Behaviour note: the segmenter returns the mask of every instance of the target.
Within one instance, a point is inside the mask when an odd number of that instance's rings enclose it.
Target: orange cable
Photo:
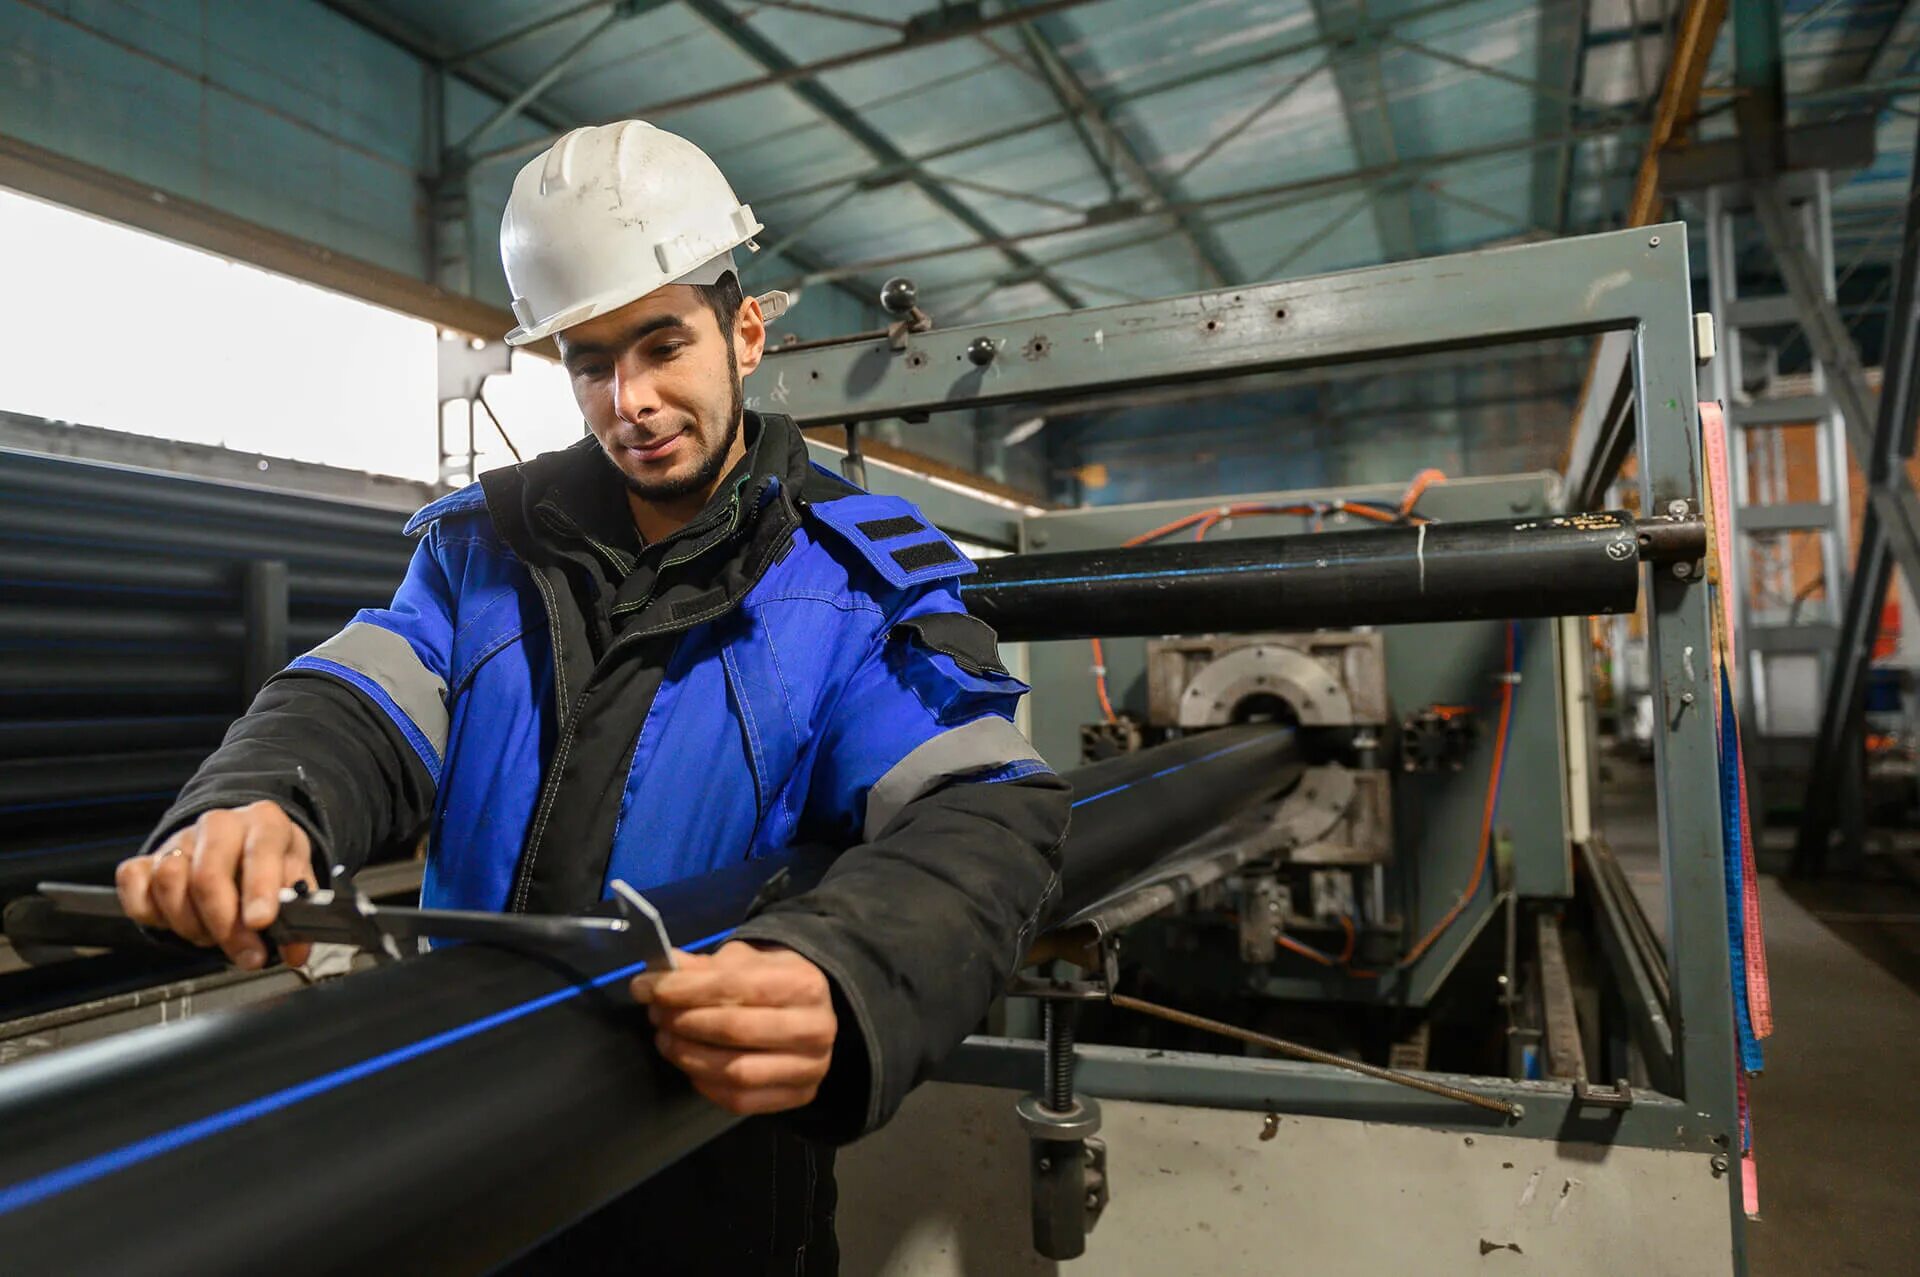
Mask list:
[[[1394,964],[1399,968],[1408,967],[1418,959],[1459,916],[1474,897],[1484,876],[1492,845],[1493,823],[1498,794],[1513,700],[1514,628],[1510,622],[1506,630],[1506,662],[1508,679],[1502,684],[1500,717],[1481,824],[1479,850],[1469,882],[1459,899],[1425,936]]]
[[[1319,517],[1328,512],[1340,512],[1387,524],[1400,523],[1428,484],[1445,480],[1440,471],[1429,469],[1421,472],[1403,503],[1400,515],[1371,507],[1335,501],[1324,506],[1300,504],[1277,506],[1254,503],[1235,503],[1193,512],[1124,541],[1123,548],[1132,548],[1158,540],[1190,527],[1196,527],[1195,541],[1203,540],[1211,529],[1224,520],[1236,517],[1267,516]],[[1108,723],[1118,722],[1118,716],[1112,705],[1106,679],[1103,647],[1099,639],[1090,641],[1096,694],[1101,712]]]
[[[1418,501],[1429,487],[1447,482],[1444,472],[1434,468],[1428,468],[1422,470],[1414,477],[1402,499],[1400,506],[1400,515],[1405,516],[1410,515]]]
[[[1275,941],[1278,946],[1324,966],[1335,966],[1335,959],[1293,939],[1283,934],[1276,934]]]

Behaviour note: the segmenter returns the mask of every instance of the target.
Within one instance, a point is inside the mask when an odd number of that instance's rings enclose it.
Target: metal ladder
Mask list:
[[[1748,750],[1756,773],[1805,772],[1819,728],[1823,691],[1832,671],[1851,558],[1847,450],[1843,419],[1828,389],[1826,371],[1816,362],[1806,384],[1783,396],[1744,388],[1742,330],[1800,324],[1799,313],[1788,294],[1741,295],[1737,261],[1741,245],[1754,243],[1758,234],[1741,235],[1742,223],[1751,226],[1751,201],[1744,184],[1729,184],[1706,191],[1710,304],[1719,336],[1717,357],[1708,365],[1712,395],[1726,405],[1735,507],[1730,519],[1735,557],[1727,572],[1738,604],[1742,710],[1754,746]],[[1780,183],[1828,297],[1835,296],[1829,182],[1824,170],[1784,176]],[[1814,435],[1819,490],[1813,500],[1789,500],[1785,428],[1810,426]],[[1794,588],[1795,532],[1816,536],[1824,588],[1811,598]]]

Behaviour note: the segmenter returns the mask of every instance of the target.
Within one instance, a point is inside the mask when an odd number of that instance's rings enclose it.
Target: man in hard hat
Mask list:
[[[733,254],[762,229],[709,158],[690,142],[637,121],[572,131],[518,174],[502,225],[503,258],[517,321],[510,344],[555,338],[592,438],[486,477],[421,509],[406,526],[421,542],[390,608],[371,609],[275,677],[182,792],[143,854],[120,865],[117,882],[127,912],[260,967],[280,887],[353,871],[374,852],[430,836],[422,902],[429,906],[564,913],[593,906],[617,877],[644,889],[808,842],[844,849],[820,887],[766,907],[714,953],[635,981],[664,1053],[711,1100],[739,1114],[787,1113],[779,1123],[751,1121],[538,1253],[555,1267],[588,1272],[616,1259],[681,1272],[830,1272],[836,1263],[830,1145],[872,1130],[981,1017],[1054,896],[1068,793],[1011,723],[1023,685],[1005,672],[991,628],[964,612],[952,583],[973,567],[909,502],[864,493],[814,465],[792,420],[743,410],[741,383],[762,358],[770,306],[741,292]]]

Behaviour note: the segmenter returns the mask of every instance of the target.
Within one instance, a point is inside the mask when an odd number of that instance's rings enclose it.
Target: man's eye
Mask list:
[[[611,366],[603,363],[584,363],[575,366],[572,371],[575,379],[596,380],[602,379],[610,374]]]
[[[683,341],[671,341],[659,344],[655,349],[655,356],[662,359],[670,359],[675,357],[683,350],[687,343]]]

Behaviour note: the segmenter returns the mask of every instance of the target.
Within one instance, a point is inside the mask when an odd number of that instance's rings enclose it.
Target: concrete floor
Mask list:
[[[1767,1068],[1752,1086],[1761,1215],[1748,1229],[1752,1277],[1920,1273],[1920,1108],[1909,1089],[1920,1049],[1920,893],[1910,879],[1886,872],[1885,881],[1798,883],[1763,877],[1762,898],[1776,1030],[1766,1044]],[[1621,765],[1603,801],[1599,822],[1657,927],[1662,914],[1658,854],[1643,796],[1651,789],[1651,776]]]

